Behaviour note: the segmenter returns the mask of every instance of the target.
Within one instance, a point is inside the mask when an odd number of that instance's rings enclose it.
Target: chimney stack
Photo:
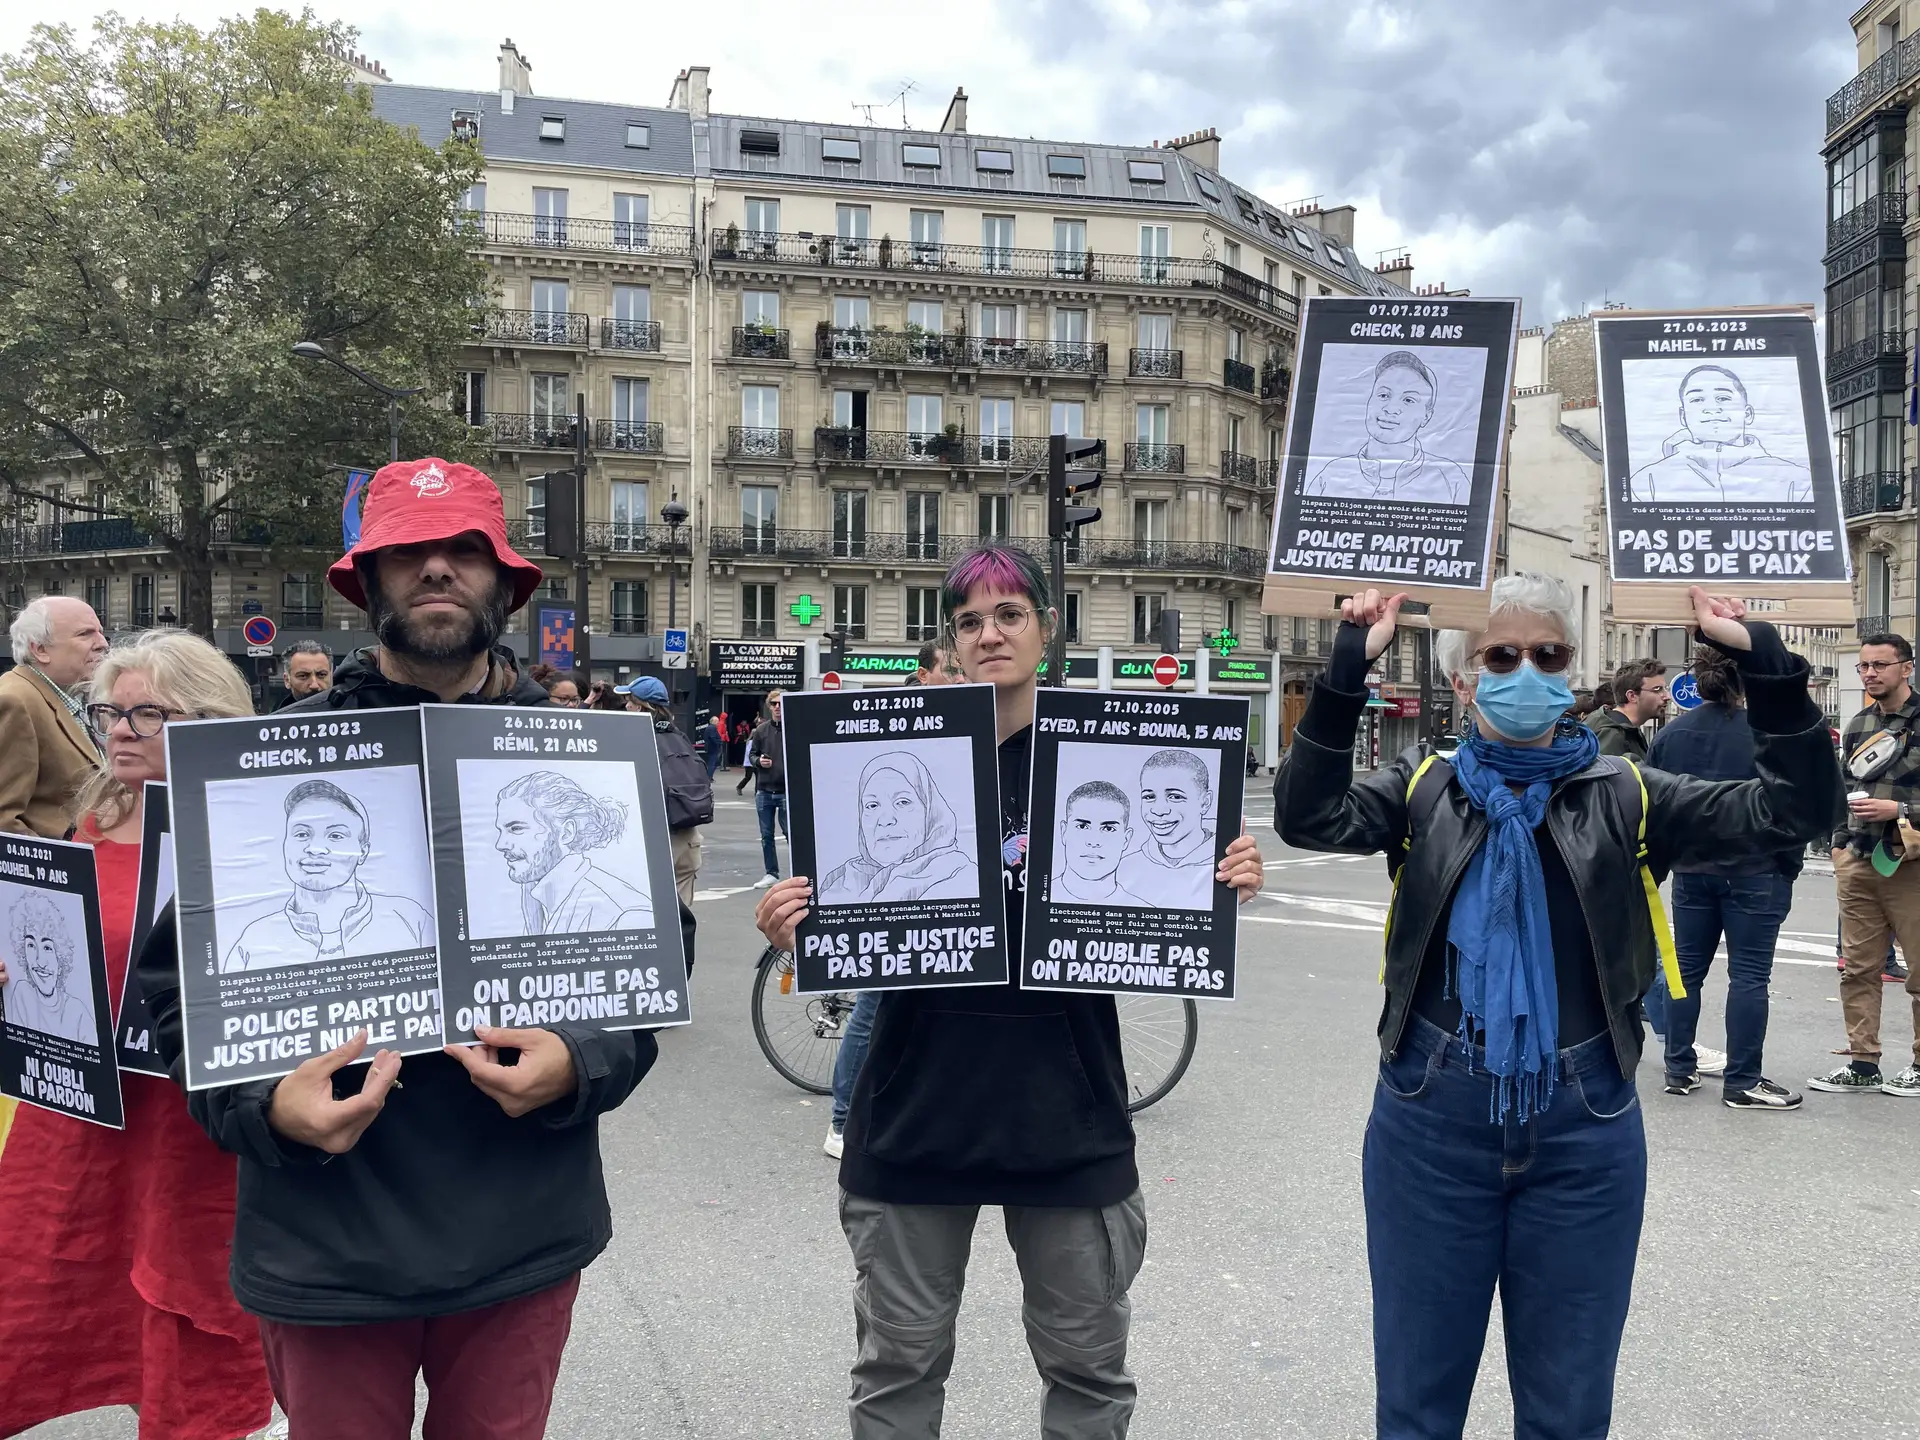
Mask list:
[[[531,96],[531,65],[518,50],[513,41],[509,38],[502,42],[499,53],[499,83],[502,113],[512,114],[514,96]]]
[[[1375,267],[1376,273],[1390,283],[1408,290],[1413,288],[1414,265],[1409,251],[1401,250],[1382,259]]]
[[[948,107],[940,127],[941,133],[956,134],[965,134],[967,130],[967,96],[963,87],[957,87]]]
[[[1220,165],[1220,143],[1217,131],[1213,126],[1166,142],[1166,147],[1185,154],[1192,162],[1204,168],[1218,172]]]

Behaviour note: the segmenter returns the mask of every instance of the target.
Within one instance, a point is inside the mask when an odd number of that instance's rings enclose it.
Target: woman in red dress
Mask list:
[[[5,1217],[5,1283],[0,1285],[0,1435],[11,1435],[58,1416],[121,1403],[138,1409],[140,1440],[237,1440],[267,1425],[273,1404],[255,1321],[237,1306],[227,1281],[235,1200],[235,1158],[218,1150],[189,1116],[181,1092],[165,1078],[123,1072],[125,1130],[115,1131],[38,1109],[20,1106],[0,1166],[0,1217]],[[76,799],[77,838],[95,847],[110,996],[117,1007],[125,977],[135,909],[145,781],[166,779],[162,726],[173,718],[251,715],[251,698],[235,667],[206,642],[182,631],[151,631],[108,654],[94,678],[88,719],[107,746],[107,763]]]

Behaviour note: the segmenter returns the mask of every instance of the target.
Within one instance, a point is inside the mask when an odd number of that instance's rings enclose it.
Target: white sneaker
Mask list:
[[[778,877],[768,873],[755,883],[752,888],[759,890],[768,889],[778,882]]]
[[[843,1133],[841,1129],[830,1126],[822,1148],[826,1155],[837,1160],[843,1157]]]
[[[1728,1057],[1725,1052],[1696,1044],[1696,1071],[1702,1075],[1722,1075],[1725,1071]]]

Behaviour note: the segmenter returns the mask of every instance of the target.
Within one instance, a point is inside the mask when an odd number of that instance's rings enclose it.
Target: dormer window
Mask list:
[[[564,140],[565,132],[564,116],[554,115],[543,115],[541,120],[539,134],[542,141],[560,142]]]
[[[859,139],[829,137],[822,140],[822,160],[829,161],[858,163],[861,159],[861,145]]]
[[[1197,187],[1206,198],[1216,202],[1220,201],[1222,197],[1218,188],[1210,176],[1203,173],[1196,172],[1194,177]]]
[[[1050,178],[1084,180],[1087,174],[1085,157],[1069,155],[1048,155],[1047,172]]]
[[[979,171],[1000,174],[1011,174],[1014,168],[1012,152],[1004,150],[982,149],[974,151],[976,167]]]
[[[939,168],[941,163],[941,152],[938,146],[925,144],[905,143],[902,147],[902,161],[905,166],[913,168]]]
[[[1157,161],[1130,160],[1128,164],[1129,181],[1136,184],[1165,184],[1164,163]]]
[[[650,149],[650,124],[629,121],[626,125],[626,135],[625,144],[627,148]]]
[[[764,130],[742,130],[740,134],[740,149],[743,154],[752,155],[779,156],[781,152],[779,132]]]

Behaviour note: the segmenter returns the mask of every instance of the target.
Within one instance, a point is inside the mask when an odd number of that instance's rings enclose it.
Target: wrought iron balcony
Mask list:
[[[490,341],[572,346],[587,346],[591,318],[582,313],[570,312],[519,310],[493,310],[488,312],[485,324],[485,338]]]
[[[639,222],[544,216],[512,212],[462,211],[454,223],[486,244],[518,248],[592,250],[664,257],[692,257],[694,235],[690,227]]]
[[[280,628],[290,630],[318,630],[324,627],[324,607],[314,607],[298,608],[282,605],[279,623]]]
[[[1898,471],[1882,471],[1844,477],[1842,484],[1844,513],[1849,518],[1899,511],[1907,506],[1906,477]]]
[[[1150,349],[1134,348],[1129,350],[1129,375],[1133,377],[1178,379],[1183,377],[1183,351],[1176,349]]]
[[[1209,289],[1289,323],[1298,323],[1297,302],[1292,294],[1216,261],[1042,249],[904,242],[803,233],[752,232],[729,226],[711,236],[711,255],[717,264],[744,267],[822,267],[1024,279],[1057,284],[1064,278],[1136,289]]]
[[[1920,34],[1905,38],[1862,70],[1828,99],[1826,106],[1826,133],[1831,136],[1858,115],[1867,111],[1900,82],[1920,73]]]
[[[1863,636],[1891,633],[1892,627],[1890,615],[1882,613],[1857,617],[1855,629],[1858,635]]]
[[[709,552],[715,558],[760,558],[804,562],[855,561],[861,563],[920,563],[944,567],[982,542],[972,534],[935,537],[917,533],[861,531],[804,530],[761,526],[757,527],[715,527],[710,531]],[[1047,542],[1039,538],[1015,537],[998,541],[1045,559]]]
[[[772,459],[789,460],[793,458],[793,430],[788,428],[728,426],[727,455],[733,458]]]
[[[1827,229],[1827,248],[1829,253],[1846,245],[1871,231],[1884,226],[1896,230],[1904,226],[1908,213],[1908,198],[1905,190],[1888,190],[1871,197],[1837,218],[1830,220]]]
[[[1291,370],[1287,367],[1269,363],[1262,365],[1260,374],[1259,397],[1262,401],[1284,402],[1287,398],[1291,381]]]
[[[1897,356],[1904,353],[1904,338],[1900,331],[1883,331],[1831,350],[1827,358],[1827,374],[1830,379],[1870,364],[1884,356]]]
[[[735,326],[732,331],[731,356],[738,358],[772,359],[785,360],[790,358],[790,332],[786,329],[765,328],[754,326]]]
[[[163,514],[144,524],[129,517],[106,516],[52,523],[26,524],[0,529],[0,554],[20,558],[118,551],[157,550],[182,538],[185,526],[179,514]],[[312,517],[263,517],[222,511],[204,519],[207,544],[286,549],[321,547],[337,551],[339,530],[331,507],[316,512]]]
[[[1223,450],[1220,455],[1220,474],[1222,479],[1249,486],[1258,485],[1259,462],[1254,457]]]
[[[1108,540],[1082,538],[1077,563],[1107,569],[1177,570],[1255,578],[1265,575],[1266,552],[1248,547],[1211,542],[1136,540]]]
[[[1131,472],[1170,473],[1185,473],[1185,446],[1180,444],[1160,444],[1144,442],[1130,442],[1125,445],[1124,468]]]
[[[1258,484],[1263,488],[1271,490],[1277,488],[1279,475],[1282,468],[1282,462],[1269,460],[1260,462],[1258,473]]]
[[[1226,386],[1250,394],[1255,393],[1256,381],[1256,373],[1252,365],[1229,358],[1223,363],[1223,381]]]
[[[641,352],[658,352],[661,348],[661,328],[659,322],[650,320],[601,319],[601,346],[606,349]]]
[[[973,335],[839,328],[822,323],[816,330],[815,358],[829,364],[1021,371],[1098,375],[1107,373],[1108,346],[1103,342],[1069,341],[1023,341]]]
[[[486,422],[491,429],[493,442],[498,447],[561,450],[573,450],[576,445],[576,420],[572,415],[524,414],[495,413],[488,416]]]
[[[688,525],[677,526],[677,534],[665,524],[621,521],[595,521],[586,526],[586,542],[589,552],[610,554],[631,553],[686,556],[690,554],[692,537]],[[508,542],[523,554],[541,555],[545,542],[544,523],[512,518],[506,522]]]
[[[815,459],[827,463],[862,465],[920,465],[958,467],[1017,467],[1031,469],[1046,465],[1048,446],[1047,437],[983,435],[954,432],[902,432],[823,426],[814,431]]]
[[[593,444],[596,449],[628,453],[658,455],[664,453],[664,428],[661,422],[602,420],[593,421]]]

